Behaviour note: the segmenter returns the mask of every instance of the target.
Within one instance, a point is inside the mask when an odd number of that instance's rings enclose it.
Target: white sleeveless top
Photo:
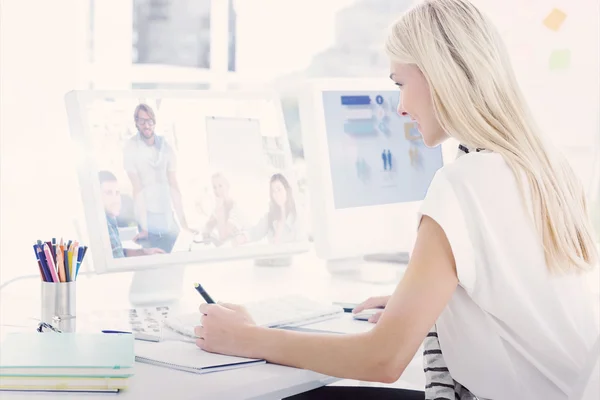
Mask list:
[[[599,333],[599,322],[594,297],[586,280],[598,279],[597,270],[578,276],[556,276],[550,274],[546,265],[541,240],[533,225],[530,208],[523,204],[516,178],[501,156],[494,153],[483,152],[466,154],[438,171],[431,184],[420,211],[434,219],[443,229],[450,243],[456,262],[459,286],[436,323],[442,352],[452,378],[467,388],[477,397],[496,400],[511,399],[566,399],[575,384],[591,348]]]

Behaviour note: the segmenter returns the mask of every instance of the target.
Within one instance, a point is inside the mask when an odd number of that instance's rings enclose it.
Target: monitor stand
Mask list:
[[[382,284],[397,283],[403,273],[408,262],[409,257],[408,253],[382,253],[339,259],[331,259],[327,260],[327,269],[331,274],[339,276],[345,276],[365,282]]]
[[[157,306],[170,305],[177,302],[181,299],[183,292],[183,285],[185,270],[185,266],[177,265],[145,270],[135,271],[131,283],[129,294],[130,303],[134,306]]]
[[[255,259],[254,262],[255,266],[276,267],[284,267],[291,266],[293,260],[291,256],[280,256],[282,257],[267,258],[263,258]]]
[[[395,253],[379,253],[369,254],[364,256],[364,260],[369,261],[378,262],[382,262],[400,264],[408,264],[410,257],[409,252],[399,252]]]

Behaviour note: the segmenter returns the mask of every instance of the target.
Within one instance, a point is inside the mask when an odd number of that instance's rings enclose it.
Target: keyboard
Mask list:
[[[273,328],[296,327],[310,324],[337,317],[344,313],[344,309],[340,306],[323,303],[311,300],[302,296],[290,295],[244,304],[257,326]],[[164,319],[164,324],[169,328],[185,336],[194,337],[194,327],[201,324],[201,314],[198,312],[188,314],[172,315]]]

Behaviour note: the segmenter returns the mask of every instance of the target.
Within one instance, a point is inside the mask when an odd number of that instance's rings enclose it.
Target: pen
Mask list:
[[[199,283],[196,283],[194,284],[195,288],[198,292],[204,299],[208,304],[214,304],[214,302],[212,298],[209,295],[203,288]]]
[[[49,279],[46,272],[40,259],[40,254],[38,253],[37,246],[35,245],[33,245],[33,247],[36,258],[41,275],[43,281],[47,282],[50,280]]]
[[[38,266],[42,281],[47,281],[45,276],[41,262],[38,258],[37,260]]]
[[[60,248],[59,248],[56,256],[57,262],[57,267],[59,271],[59,276],[60,278],[61,274],[65,277],[65,282],[69,282],[69,278],[68,269],[65,269],[64,266],[63,254],[60,250]]]
[[[117,330],[102,330],[102,333],[109,334],[133,334],[135,340],[139,340],[153,342],[160,342],[160,338],[155,336],[150,335],[138,332],[119,331]]]
[[[54,259],[55,267],[56,269],[58,274],[59,282],[63,283],[68,281],[65,269],[60,267],[59,259],[58,258],[58,253],[57,256],[55,260]]]
[[[47,282],[53,282],[53,279],[49,268],[45,258],[44,256],[43,249],[38,245],[34,245],[38,258],[42,265],[46,279]]]
[[[69,262],[70,262],[69,267],[69,273],[72,277],[75,274],[76,270],[77,256],[78,246],[78,242],[76,241],[75,240],[72,246]]]
[[[80,269],[81,265],[86,254],[87,248],[87,246],[83,246],[81,253],[81,256],[78,262],[78,263],[75,274],[75,278],[77,277],[79,269]]]
[[[56,260],[55,255],[53,252],[53,246],[51,242],[52,241],[48,241],[44,243],[48,246],[48,247],[50,251],[50,254],[52,257],[53,262],[56,264]]]
[[[52,250],[52,254],[55,262],[56,262],[57,252],[57,247],[56,238],[52,238],[51,242],[52,246],[51,245]]]
[[[74,280],[80,267],[82,261],[84,249],[83,247],[78,247],[76,257],[74,254],[75,264],[73,267],[73,280]]]
[[[67,249],[65,248],[63,252],[63,258],[64,268],[65,270],[69,270],[70,266],[69,262],[69,258],[68,256],[69,254]]]
[[[52,278],[53,281],[58,283],[60,280],[52,256],[50,248],[47,244],[44,244],[43,249],[44,249],[44,253],[46,256],[46,260],[48,268],[50,271]]]

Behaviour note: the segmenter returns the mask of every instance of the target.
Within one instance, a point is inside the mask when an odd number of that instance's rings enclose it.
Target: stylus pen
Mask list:
[[[199,283],[196,283],[194,284],[195,288],[198,292],[204,299],[208,304],[213,304],[215,303],[211,297],[209,295]]]

